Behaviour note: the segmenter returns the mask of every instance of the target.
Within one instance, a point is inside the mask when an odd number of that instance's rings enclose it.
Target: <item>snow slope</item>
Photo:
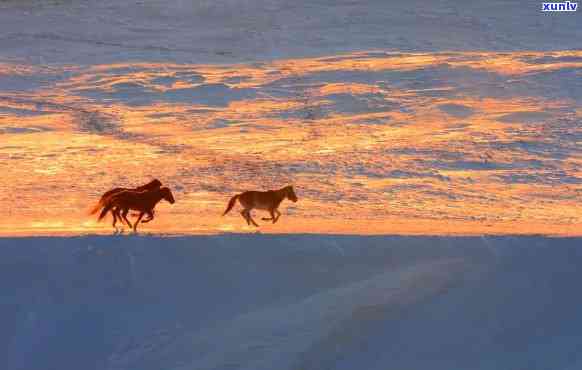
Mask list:
[[[466,1],[450,0],[433,1],[423,0],[401,1],[371,0],[364,1],[340,0],[295,1],[277,0],[203,0],[199,1],[167,0],[130,1],[126,0],[102,0],[97,2],[88,0],[1,0],[0,5],[0,58],[23,60],[33,64],[57,63],[62,64],[96,64],[131,61],[170,61],[186,63],[226,63],[333,54],[374,49],[406,51],[498,50],[562,50],[580,48],[580,11],[568,14],[552,14],[541,12],[541,1],[517,0]]]
[[[533,237],[398,237],[380,236],[248,235],[228,234],[215,236],[172,237],[97,237],[0,239],[0,283],[4,292],[0,298],[0,367],[7,370],[64,369],[359,369],[574,369],[582,360],[582,323],[577,312],[582,300],[576,292],[582,277],[580,239]]]

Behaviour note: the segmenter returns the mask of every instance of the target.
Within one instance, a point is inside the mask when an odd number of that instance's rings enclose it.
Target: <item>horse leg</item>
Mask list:
[[[276,210],[273,210],[273,214],[277,213],[276,214],[276,216],[273,216],[273,223],[277,223],[275,222],[279,221],[279,217],[281,217],[281,211],[280,213],[278,209],[274,209]]]
[[[122,212],[120,208],[116,208],[114,211],[114,217],[116,217],[122,224],[122,228],[124,224],[125,225],[126,222],[122,216]]]
[[[154,218],[154,211],[153,209],[151,210],[146,211],[146,213],[148,217],[147,219],[144,219],[140,222],[145,223],[152,221]]]
[[[114,219],[114,226],[119,220],[121,223],[121,230],[123,227],[123,220],[121,216],[121,209],[120,211],[119,207],[114,207],[111,211],[112,214]],[[117,231],[117,226],[116,229]]]
[[[270,221],[274,220],[274,217],[273,210],[269,209],[271,210],[268,210],[271,216],[270,218],[263,217],[262,220],[265,221]]]
[[[277,218],[275,216],[275,210],[271,209],[270,211],[269,209],[270,216],[271,214],[271,218],[273,225],[277,220]]]
[[[121,210],[117,207],[115,207],[111,209],[111,213],[113,217],[113,226],[115,229],[115,233],[117,234],[121,231],[123,231],[123,220],[120,211]],[[120,221],[122,225],[119,229],[116,225],[118,221]]]
[[[248,217],[247,215],[247,211],[248,210],[244,209],[240,212],[242,216],[245,220],[250,227],[250,222]]]
[[[117,218],[116,214],[115,209],[112,209],[111,212],[113,216],[112,227],[114,227],[117,232],[116,222],[117,224]]]
[[[133,226],[133,229],[134,233],[137,233],[137,226],[140,222],[143,216],[144,216],[144,212],[142,210],[139,215],[137,220],[136,221]]]
[[[250,210],[248,210],[247,213],[248,218],[252,224],[256,227],[260,227],[259,226],[254,220],[251,215]]]
[[[274,220],[273,219],[273,223],[276,223],[281,215],[281,213],[277,210],[279,209],[275,209],[274,211],[276,214],[276,216]]]
[[[125,221],[122,216],[122,211],[120,208],[116,208],[115,211],[114,215],[121,223],[121,231],[123,231],[123,228],[126,222]]]
[[[130,228],[134,227],[133,226],[127,217],[128,213],[129,213],[129,209],[127,208],[123,210],[122,216],[125,221]]]

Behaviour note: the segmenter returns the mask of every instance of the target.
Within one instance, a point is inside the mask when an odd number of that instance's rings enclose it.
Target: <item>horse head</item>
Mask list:
[[[159,189],[162,196],[162,198],[169,202],[170,204],[174,204],[175,202],[175,200],[171,191],[168,187],[163,187]]]
[[[298,200],[298,199],[294,191],[293,186],[292,187],[291,185],[286,187],[286,195],[288,199],[294,202],[297,202]]]

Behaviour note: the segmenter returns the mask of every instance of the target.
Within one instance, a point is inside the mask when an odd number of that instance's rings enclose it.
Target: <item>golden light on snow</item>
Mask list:
[[[582,51],[497,53],[471,52],[406,54],[374,52],[237,65],[129,64],[52,68],[0,64],[0,75],[32,79],[38,74],[60,76],[65,70],[68,76],[14,92],[0,92],[0,184],[3,189],[0,205],[7,215],[0,219],[0,235],[111,233],[110,221],[98,224],[87,212],[103,191],[117,186],[137,186],[156,177],[173,189],[177,204],[160,203],[155,221],[141,227],[143,232],[193,233],[254,232],[235,211],[224,218],[220,216],[231,195],[247,189],[274,189],[292,182],[296,186],[300,202],[282,204],[283,215],[278,224],[261,223],[262,232],[445,234],[516,233],[581,234],[582,157],[579,152],[582,113],[576,99],[552,95],[546,74],[582,68]]]

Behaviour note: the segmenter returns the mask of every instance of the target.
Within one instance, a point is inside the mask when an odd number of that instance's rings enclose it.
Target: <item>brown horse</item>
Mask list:
[[[139,191],[159,189],[162,185],[161,181],[155,179],[144,185],[134,188],[124,188],[120,187],[112,189],[103,194],[98,202],[90,212],[91,215],[95,214],[104,207],[110,197],[114,196],[114,195],[126,190]],[[152,212],[148,214],[148,218],[141,221],[145,223],[153,220],[154,216],[153,209]],[[114,218],[113,221],[113,228],[116,225],[118,212],[113,211],[112,213]],[[131,227],[131,223],[129,226]]]
[[[256,227],[260,226],[252,219],[250,212],[253,209],[268,210],[272,218],[263,218],[263,220],[272,220],[273,223],[276,223],[281,215],[278,208],[282,201],[286,198],[296,203],[298,199],[294,191],[293,186],[287,186],[278,190],[260,191],[247,191],[236,195],[231,198],[225,211],[222,216],[227,214],[234,206],[237,199],[243,208],[241,214],[249,226],[251,223]]]
[[[169,188],[165,187],[161,187],[153,190],[138,191],[128,190],[122,191],[108,198],[101,213],[98,218],[99,221],[104,218],[106,214],[110,211],[114,214],[114,218],[118,217],[123,220],[132,228],[131,222],[127,218],[128,210],[135,210],[140,212],[138,218],[133,226],[134,232],[137,232],[137,226],[142,218],[146,214],[153,214],[154,209],[158,202],[164,199],[171,204],[175,204],[175,200]]]

